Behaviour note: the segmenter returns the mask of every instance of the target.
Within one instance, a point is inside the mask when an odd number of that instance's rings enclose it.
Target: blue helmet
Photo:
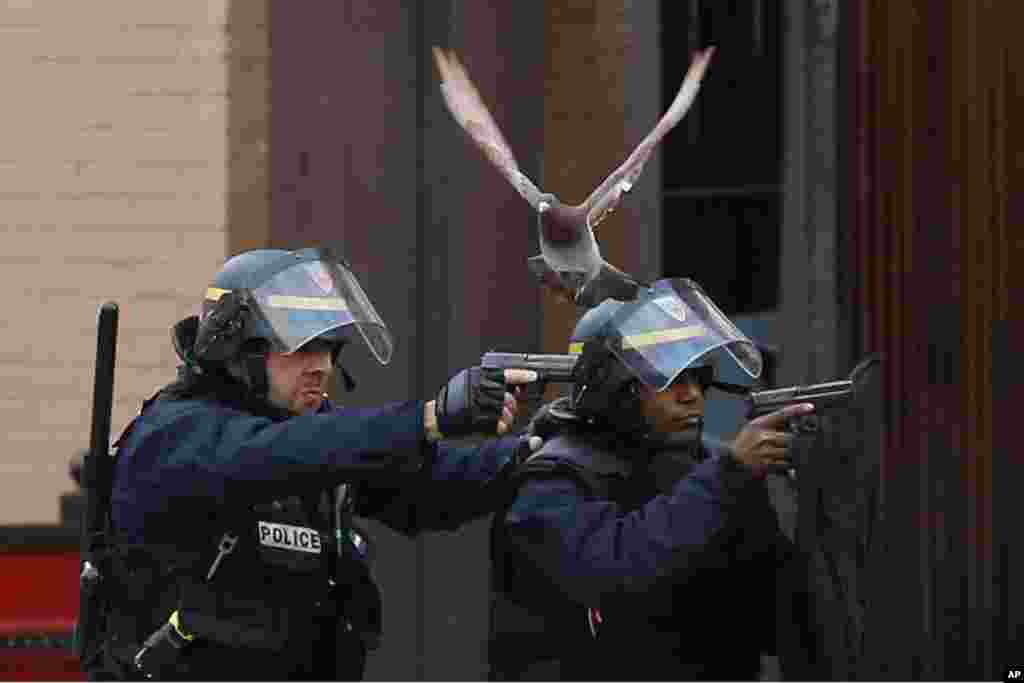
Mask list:
[[[242,253],[227,260],[207,289],[197,330],[193,356],[200,361],[226,361],[236,356],[244,349],[265,352],[293,353],[316,340],[338,348],[349,340],[353,330],[358,331],[378,361],[387,365],[393,352],[393,342],[390,332],[375,310],[346,263],[324,249],[305,249],[293,252],[275,249],[259,249]]]
[[[723,353],[730,357],[754,380],[760,376],[763,364],[757,347],[718,308],[694,281],[684,278],[659,280],[649,288],[640,290],[636,299],[626,302],[609,299],[587,312],[576,326],[570,344],[570,352],[581,353],[586,345],[599,345],[619,360],[633,375],[655,391],[662,391],[670,386],[677,376],[686,369],[709,361]]]
[[[580,355],[573,372],[572,407],[578,416],[605,420],[621,431],[636,431],[645,428],[637,392],[641,383],[656,391],[666,390],[684,370],[707,366],[708,384],[713,374],[713,362],[723,353],[734,360],[752,378],[760,377],[763,361],[757,348],[717,307],[696,283],[688,279],[664,279],[638,291],[636,299],[627,301],[608,299],[585,313],[576,326],[571,339],[569,352]]]

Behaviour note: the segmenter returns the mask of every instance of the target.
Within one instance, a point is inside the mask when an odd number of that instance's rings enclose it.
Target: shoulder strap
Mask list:
[[[120,434],[111,446],[111,455],[116,458],[116,451],[121,446],[131,433],[135,426],[138,420],[161,395],[163,388],[156,391],[148,398],[144,400],[137,415],[126,425]]]
[[[588,496],[604,496],[608,494],[606,482],[610,478],[628,478],[632,472],[632,466],[628,459],[616,456],[609,451],[571,435],[563,435],[550,440],[539,450],[518,467],[514,475],[518,486],[531,477],[544,476],[568,475],[582,485]]]
[[[520,488],[526,481],[536,478],[565,477],[572,479],[583,491],[586,496],[593,498],[608,498],[610,494],[609,482],[614,478],[627,479],[633,470],[628,460],[615,455],[573,435],[560,435],[549,440],[542,448],[516,467],[512,474],[507,498],[501,503],[491,521],[490,538],[490,551],[492,574],[492,591],[501,592],[505,583],[503,563],[503,544],[502,523]]]

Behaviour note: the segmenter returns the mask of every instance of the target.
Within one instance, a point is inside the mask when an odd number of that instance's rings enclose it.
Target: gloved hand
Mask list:
[[[75,452],[69,461],[68,466],[68,472],[70,477],[79,488],[84,488],[83,481],[84,458],[88,455],[88,450],[84,449]]]
[[[505,390],[507,384],[517,385],[537,380],[537,372],[525,370],[485,370],[478,367],[471,367],[458,373],[442,388],[433,404],[433,410],[436,417],[436,430],[443,437],[457,437],[480,433],[503,435],[514,421],[518,408],[516,398]]]

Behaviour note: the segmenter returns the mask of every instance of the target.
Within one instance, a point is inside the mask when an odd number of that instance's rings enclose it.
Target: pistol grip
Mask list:
[[[518,399],[518,413],[512,427],[513,431],[519,431],[526,427],[534,415],[544,402],[548,382],[539,380],[520,386],[520,393]]]

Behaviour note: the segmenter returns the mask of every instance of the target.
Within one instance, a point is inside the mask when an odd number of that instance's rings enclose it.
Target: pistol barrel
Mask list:
[[[482,357],[481,367],[491,369],[523,369],[536,371],[540,381],[571,382],[572,370],[578,356],[571,354],[537,354],[488,352]]]
[[[751,392],[748,398],[751,416],[757,416],[778,410],[787,406],[802,403],[813,403],[820,412],[826,410],[831,406],[845,403],[849,400],[852,394],[853,383],[847,379],[804,386],[795,386],[755,392]]]

